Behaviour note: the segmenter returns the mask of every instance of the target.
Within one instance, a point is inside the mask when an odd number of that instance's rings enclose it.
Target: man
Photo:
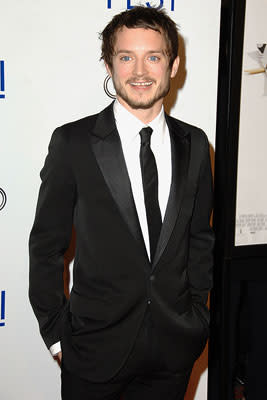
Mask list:
[[[62,347],[62,396],[63,400],[76,399],[125,399],[183,400],[192,365],[204,348],[208,335],[208,314],[206,303],[211,284],[213,235],[209,224],[211,207],[212,191],[208,140],[201,130],[163,114],[163,100],[169,90],[170,82],[179,69],[177,25],[161,10],[138,6],[114,17],[102,33],[102,58],[113,81],[117,96],[117,100],[100,113],[57,128],[52,137],[47,158],[41,174],[42,181],[35,220],[30,239],[30,299],[40,325],[41,334],[48,348],[61,359]],[[73,224],[76,232],[76,248],[72,288],[69,302],[65,299],[63,289],[63,256],[69,244]]]

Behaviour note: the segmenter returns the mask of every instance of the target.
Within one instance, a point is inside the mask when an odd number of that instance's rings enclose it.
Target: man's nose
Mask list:
[[[134,66],[134,74],[137,76],[143,76],[147,71],[147,67],[144,59],[137,59]]]

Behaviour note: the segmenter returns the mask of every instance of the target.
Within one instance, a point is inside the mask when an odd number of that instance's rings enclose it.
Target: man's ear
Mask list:
[[[180,60],[179,56],[177,56],[173,63],[171,70],[171,78],[174,78],[176,76],[179,66]]]
[[[105,61],[105,67],[107,72],[110,77],[112,77],[112,72],[110,67]]]

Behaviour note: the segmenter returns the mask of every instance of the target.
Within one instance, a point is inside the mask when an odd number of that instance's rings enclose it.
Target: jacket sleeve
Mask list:
[[[41,334],[48,348],[61,339],[61,332],[62,320],[67,302],[64,293],[64,283],[63,279],[64,263],[64,254],[69,245],[72,233],[73,217],[76,193],[73,174],[71,169],[68,138],[65,134],[63,128],[57,128],[53,134],[49,146],[49,151],[45,161],[45,164],[40,174],[42,182],[40,189],[35,218],[29,241],[30,265],[29,288],[29,298],[35,314],[38,320]]]
[[[210,157],[209,152],[209,144],[206,135],[204,135],[204,146],[202,141],[202,145],[199,149],[199,156],[202,158],[199,171],[198,182],[191,223],[189,251],[188,274],[191,292],[194,304],[199,304],[201,308],[205,307],[207,301],[208,293],[212,286],[213,249],[214,241],[214,236],[213,231],[210,225],[210,221],[213,201],[213,188]]]

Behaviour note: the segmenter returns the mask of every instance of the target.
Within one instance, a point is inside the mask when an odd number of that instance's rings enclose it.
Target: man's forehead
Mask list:
[[[115,36],[114,45],[114,50],[118,50],[118,44],[122,41],[126,42],[126,46],[130,46],[131,42],[129,41],[136,42],[139,40],[140,44],[141,44],[145,45],[149,39],[148,38],[145,34],[146,32],[152,34],[151,36],[155,39],[156,37],[161,43],[162,47],[167,47],[167,45],[165,37],[162,33],[161,31],[149,28],[138,27],[134,28],[129,28],[125,26],[123,26],[117,30],[114,36]]]

